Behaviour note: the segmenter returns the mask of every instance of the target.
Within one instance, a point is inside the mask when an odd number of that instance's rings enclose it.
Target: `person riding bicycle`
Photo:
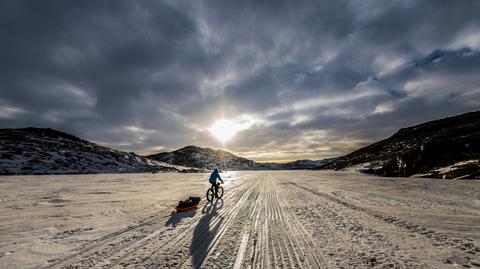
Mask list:
[[[219,182],[216,180],[218,180],[223,184],[224,182],[220,176],[218,169],[214,169],[214,170],[211,174],[209,178],[209,182],[213,185],[211,186],[215,186],[215,194],[219,193],[218,192],[218,190]]]

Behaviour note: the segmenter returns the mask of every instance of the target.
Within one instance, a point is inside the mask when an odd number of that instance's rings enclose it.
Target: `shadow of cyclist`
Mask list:
[[[223,220],[223,216],[219,216],[218,222],[214,219],[218,215],[217,211],[223,207],[223,199],[218,199],[211,203],[207,203],[202,209],[202,216],[194,230],[193,235],[192,242],[190,248],[190,253],[192,257],[192,262],[193,268],[199,268],[203,262],[208,253],[209,247],[218,232],[220,227]]]

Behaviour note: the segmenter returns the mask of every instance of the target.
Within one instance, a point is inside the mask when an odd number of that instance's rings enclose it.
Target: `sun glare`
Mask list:
[[[240,131],[245,128],[241,124],[234,122],[230,120],[223,119],[219,119],[221,120],[218,120],[208,129],[211,134],[217,139],[224,144],[227,142]]]

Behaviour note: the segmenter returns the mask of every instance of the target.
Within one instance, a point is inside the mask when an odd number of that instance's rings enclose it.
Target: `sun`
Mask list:
[[[218,120],[210,127],[208,129],[211,134],[223,144],[227,142],[240,131],[243,129],[243,125],[230,120],[225,119],[222,119]]]

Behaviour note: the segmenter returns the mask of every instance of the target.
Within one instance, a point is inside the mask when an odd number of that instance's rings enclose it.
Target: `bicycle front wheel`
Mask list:
[[[224,191],[223,187],[219,186],[216,194],[216,198],[221,199],[223,197]]]

